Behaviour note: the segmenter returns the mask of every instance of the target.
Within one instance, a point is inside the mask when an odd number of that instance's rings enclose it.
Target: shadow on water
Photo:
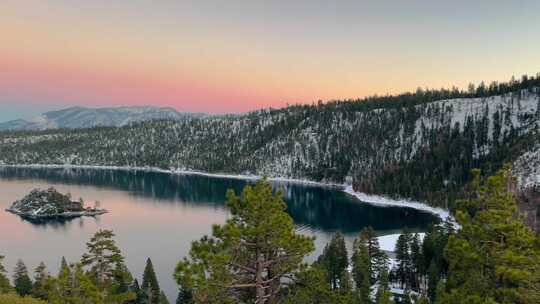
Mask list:
[[[164,203],[179,203],[189,206],[205,205],[224,209],[226,191],[233,188],[238,194],[245,185],[255,183],[251,181],[195,175],[174,175],[156,172],[86,169],[57,169],[19,168],[5,167],[0,169],[0,178],[10,180],[30,179],[43,180],[52,183],[83,186],[91,186],[125,191],[134,196],[141,196],[157,199]],[[326,231],[340,231],[344,233],[354,233],[367,226],[371,226],[377,231],[399,230],[406,227],[416,230],[423,230],[439,219],[430,214],[409,208],[375,206],[359,202],[354,198],[335,188],[301,184],[280,182],[274,183],[274,187],[283,189],[284,198],[288,205],[288,211],[294,220],[296,224]],[[72,220],[66,220],[62,222],[33,222],[33,224],[63,226]]]

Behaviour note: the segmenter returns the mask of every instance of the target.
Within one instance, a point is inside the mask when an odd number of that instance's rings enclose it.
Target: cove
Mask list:
[[[224,223],[228,215],[225,203],[225,194],[228,188],[240,192],[245,185],[255,181],[197,175],[183,175],[155,172],[96,169],[28,168],[2,167],[0,172],[0,255],[6,255],[5,265],[8,271],[12,270],[18,258],[23,259],[29,268],[34,269],[41,260],[48,266],[48,270],[54,274],[58,271],[61,257],[65,256],[68,261],[76,262],[85,250],[85,244],[97,229],[112,229],[116,235],[116,240],[126,258],[126,263],[134,276],[140,280],[147,256],[152,259],[161,287],[166,293],[170,301],[175,301],[177,288],[172,278],[172,272],[178,260],[187,255],[191,242],[211,232],[211,225]],[[437,216],[414,209],[391,206],[384,207],[366,204],[339,189],[324,186],[273,181],[273,186],[283,191],[288,210],[299,231],[316,237],[316,250],[308,259],[314,260],[335,231],[341,231],[350,242],[363,227],[370,226],[380,235],[399,233],[406,227],[414,231],[425,231],[428,226],[438,221]],[[33,188],[47,188],[51,186],[71,194],[74,199],[81,197],[90,202],[97,200],[111,213],[102,216],[55,222],[28,222],[15,215],[2,211],[14,201],[21,198]]]

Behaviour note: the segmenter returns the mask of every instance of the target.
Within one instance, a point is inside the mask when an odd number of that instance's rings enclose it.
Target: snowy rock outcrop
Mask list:
[[[518,208],[527,225],[539,233],[540,230],[540,144],[522,155],[514,162],[511,174],[517,179],[517,186],[514,192],[518,201]]]

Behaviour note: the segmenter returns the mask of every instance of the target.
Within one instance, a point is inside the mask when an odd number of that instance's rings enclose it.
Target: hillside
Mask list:
[[[398,197],[421,199],[447,208],[470,178],[470,168],[481,168],[485,174],[491,174],[508,162],[513,161],[537,143],[540,118],[540,95],[537,87],[524,88],[517,85],[498,95],[456,93],[445,99],[435,101],[438,97],[450,95],[430,91],[392,97],[383,97],[360,101],[342,101],[316,105],[296,106],[276,110],[268,109],[237,116],[205,117],[189,117],[179,120],[154,120],[117,128],[100,128],[0,133],[0,162],[7,164],[59,164],[155,167],[239,174],[251,174],[341,183],[352,182],[355,190]]]
[[[122,126],[141,121],[156,119],[180,119],[189,116],[199,116],[202,114],[190,113],[181,113],[171,108],[166,108],[145,106],[143,107],[131,107],[97,108],[75,107],[54,111],[46,112],[30,120],[19,119],[6,122],[0,123],[0,130],[40,130],[60,128],[88,128],[98,126]]]

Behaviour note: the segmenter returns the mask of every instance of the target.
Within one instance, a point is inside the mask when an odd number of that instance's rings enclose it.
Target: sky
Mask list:
[[[106,106],[145,105],[175,107],[178,111],[219,113],[242,112],[268,107],[280,107],[290,104],[405,92],[421,87],[438,88],[456,86],[464,88],[471,82],[508,80],[512,76],[540,73],[540,23],[538,17],[540,1],[344,1],[288,1],[226,0],[222,1],[62,0],[3,0],[0,4],[0,121],[22,117],[28,118],[44,111],[72,106],[102,107]]]

